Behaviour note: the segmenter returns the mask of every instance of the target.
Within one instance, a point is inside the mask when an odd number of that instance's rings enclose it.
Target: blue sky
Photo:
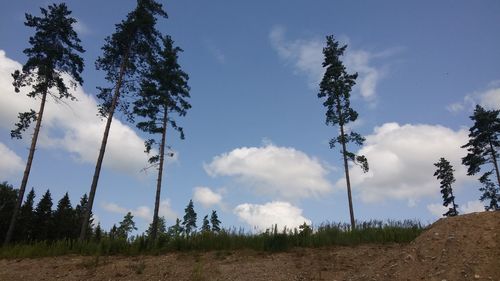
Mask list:
[[[322,73],[322,48],[327,34],[349,45],[344,60],[350,72],[358,71],[359,77],[353,92],[353,106],[361,116],[352,128],[368,137],[364,147],[351,147],[368,157],[372,171],[365,175],[353,166],[351,171],[356,219],[393,219],[416,218],[426,222],[434,221],[442,211],[438,182],[433,176],[435,162],[443,155],[455,165],[457,182],[455,186],[457,202],[465,212],[481,210],[477,179],[467,176],[459,160],[467,153],[459,147],[466,143],[472,107],[478,103],[489,108],[500,108],[500,36],[500,3],[496,1],[257,1],[162,1],[170,17],[159,21],[158,28],[171,36],[184,51],[180,57],[180,64],[190,77],[192,110],[178,122],[185,128],[186,140],[180,141],[176,133],[169,131],[168,142],[176,153],[165,169],[166,176],[162,192],[162,212],[170,226],[177,216],[182,217],[187,202],[193,198],[200,219],[213,209],[217,210],[225,227],[234,226],[260,230],[274,223],[296,225],[303,222],[348,221],[348,211],[341,159],[338,150],[329,150],[328,139],[337,135],[337,129],[324,124],[324,107],[316,96]],[[85,50],[84,86],[76,91],[79,101],[65,104],[49,103],[28,185],[34,187],[39,198],[49,187],[56,202],[67,191],[75,205],[81,195],[89,191],[103,125],[96,116],[96,87],[106,85],[102,72],[95,71],[94,64],[105,38],[135,5],[135,1],[66,1],[78,21],[76,26]],[[140,172],[146,165],[142,143],[146,136],[118,116],[111,127],[111,137],[94,204],[94,212],[107,230],[129,210],[134,213],[138,225],[142,231],[151,219],[155,188],[155,171]],[[21,50],[26,49],[31,31],[23,25],[25,12],[39,15],[39,7],[52,2],[19,0],[2,3],[0,11],[0,179],[19,186],[29,145],[29,134],[22,140],[11,140],[9,135],[18,112],[37,107],[38,101],[28,99],[12,90],[10,73],[27,60]]]

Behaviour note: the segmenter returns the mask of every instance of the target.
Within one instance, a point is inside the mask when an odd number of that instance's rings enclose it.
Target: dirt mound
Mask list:
[[[176,253],[159,256],[129,257],[89,257],[71,256],[52,258],[13,260],[0,260],[0,280],[167,280],[354,280],[449,280],[500,280],[500,212],[484,212],[439,220],[413,242],[405,245],[365,245],[354,247],[332,247],[317,249],[295,249],[289,252],[273,254],[250,251],[222,251],[203,253]]]

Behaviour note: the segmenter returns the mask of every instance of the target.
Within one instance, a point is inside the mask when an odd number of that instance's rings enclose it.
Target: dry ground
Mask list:
[[[175,253],[159,256],[121,257],[94,257],[66,256],[53,258],[0,260],[0,280],[168,280],[359,280],[435,280],[439,281],[478,280],[491,280],[500,281],[500,212],[482,212],[439,220],[413,242],[405,245],[365,245],[353,247],[332,247],[316,249],[295,249],[285,253],[263,253],[252,251],[224,251],[200,253]]]

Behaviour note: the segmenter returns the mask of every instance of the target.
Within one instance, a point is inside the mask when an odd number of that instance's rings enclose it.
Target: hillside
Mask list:
[[[288,252],[275,254],[250,251],[232,251],[176,253],[159,256],[121,257],[92,257],[70,256],[34,259],[0,260],[0,280],[288,280],[439,280],[500,280],[500,212],[483,212],[439,220],[413,242],[403,245],[365,245],[353,247],[332,247],[316,249],[295,249]]]

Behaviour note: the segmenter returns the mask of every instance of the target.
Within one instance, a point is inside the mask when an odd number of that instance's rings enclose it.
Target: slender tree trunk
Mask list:
[[[496,154],[492,143],[490,139],[489,143],[491,151],[493,162],[494,165],[497,178],[498,185],[500,188],[500,174],[498,165],[496,157]]]
[[[122,85],[123,78],[128,60],[128,50],[124,56],[123,60],[121,64],[118,78],[113,96],[112,101],[108,115],[104,133],[99,153],[91,186],[89,195],[89,199],[87,205],[84,209],[84,214],[81,229],[79,240],[81,241],[85,240],[88,226],[92,209],[101,168],[104,156],[108,138],[111,124],[116,106],[118,102],[120,94],[120,89]]]
[[[33,135],[28,158],[19,192],[19,194],[13,213],[6,236],[4,242],[4,246],[8,245],[11,241],[15,226],[18,214],[21,207],[29,176],[34,155],[36,148],[37,141],[42,121],[47,94],[47,89],[45,89],[43,95],[42,93],[42,98]]]
[[[339,121],[341,137],[342,141],[341,140],[342,148],[342,152],[344,164],[345,175],[346,179],[348,199],[350,215],[351,229],[354,230],[356,226],[355,225],[354,211],[353,210],[352,196],[350,180],[348,166],[347,152],[346,145],[346,141],[344,127],[344,120],[342,116],[342,112],[340,104],[340,98],[337,98],[337,113],[339,117]]]
[[[342,143],[342,150],[344,165],[345,174],[347,187],[348,199],[350,215],[351,227],[352,230],[354,230],[356,226],[355,225],[355,221],[353,208],[352,197],[351,187],[349,173],[348,166],[347,153],[345,139],[344,126],[342,125],[340,126],[341,132],[341,136],[343,140]]]
[[[454,199],[455,199],[453,195],[453,191],[452,190],[451,185],[449,186],[451,198],[453,198],[452,200],[453,208],[455,215],[458,215],[456,208],[455,202]]]
[[[158,170],[157,185],[155,203],[154,213],[152,225],[152,229],[151,238],[152,242],[156,241],[159,216],[159,212],[160,198],[163,170],[165,150],[166,137],[168,112],[168,108],[166,107],[164,108],[163,125],[162,138],[161,142],[159,160],[159,166]]]

